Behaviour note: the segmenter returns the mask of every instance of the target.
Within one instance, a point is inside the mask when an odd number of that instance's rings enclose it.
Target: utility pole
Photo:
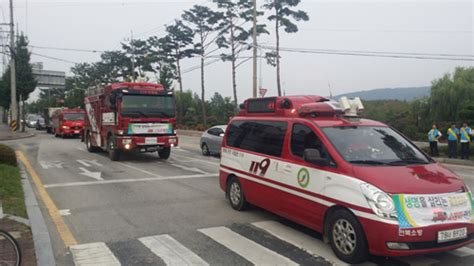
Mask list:
[[[252,33],[253,41],[253,97],[256,98],[257,96],[257,0],[253,0],[253,35]]]
[[[10,61],[11,79],[11,106],[10,104],[12,118],[12,122],[16,120],[16,126],[18,125],[17,116],[18,118],[17,112],[16,89],[16,75],[15,56],[16,58],[15,51],[15,43],[14,24],[13,1],[14,0],[10,0],[10,51],[11,57]],[[13,131],[11,132],[16,132],[16,128],[11,130]]]
[[[134,82],[136,81],[135,72],[135,52],[133,40],[133,31],[131,31],[131,42],[132,56],[131,60],[132,68],[132,81]]]

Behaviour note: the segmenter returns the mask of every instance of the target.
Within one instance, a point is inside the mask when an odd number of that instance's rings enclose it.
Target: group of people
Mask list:
[[[470,148],[469,147],[471,141],[474,136],[474,131],[464,122],[461,128],[457,128],[455,123],[452,123],[450,128],[446,131],[448,143],[448,154],[449,158],[457,158],[457,147],[459,142],[461,146],[461,150],[460,154],[462,159],[469,159]],[[428,133],[428,138],[430,145],[430,150],[431,156],[438,156],[438,144],[439,140],[443,135],[439,129],[438,131],[437,125],[433,124],[431,129]]]

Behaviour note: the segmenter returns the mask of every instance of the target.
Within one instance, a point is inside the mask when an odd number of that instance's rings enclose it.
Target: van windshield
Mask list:
[[[346,161],[354,164],[377,165],[398,165],[421,164],[427,164],[433,162],[417,148],[395,131],[387,127],[357,126],[351,127],[345,126],[343,127],[326,127],[322,129],[335,148]]]
[[[121,115],[129,117],[157,117],[170,118],[175,117],[175,104],[173,96],[166,96],[144,95],[123,95],[121,102]]]
[[[69,121],[73,121],[84,120],[84,113],[65,113],[64,116],[64,120]]]

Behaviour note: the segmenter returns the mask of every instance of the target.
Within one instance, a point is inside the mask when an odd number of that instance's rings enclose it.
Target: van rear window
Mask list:
[[[288,126],[286,122],[262,121],[233,121],[228,127],[228,131],[226,139],[226,143],[228,146],[277,157],[281,156],[285,135]]]

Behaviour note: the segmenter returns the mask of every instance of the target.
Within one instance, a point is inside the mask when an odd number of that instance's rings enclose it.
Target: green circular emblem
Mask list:
[[[298,183],[301,187],[306,188],[309,184],[310,180],[310,176],[309,172],[306,168],[302,168],[298,171],[297,178]]]

